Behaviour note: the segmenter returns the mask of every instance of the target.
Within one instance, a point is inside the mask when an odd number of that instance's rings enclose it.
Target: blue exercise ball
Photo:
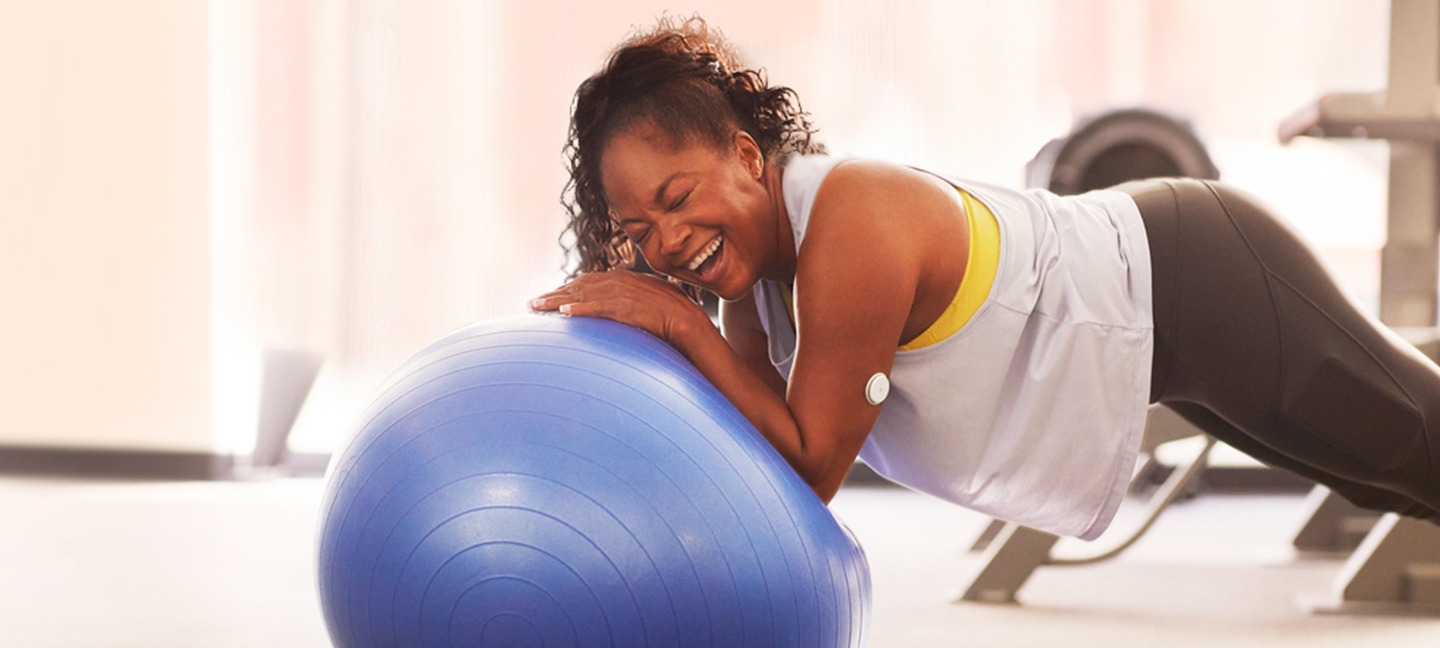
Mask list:
[[[464,328],[423,349],[392,374],[329,469],[319,527],[319,594],[331,639],[341,648],[396,646],[818,647],[861,646],[867,634],[870,603],[869,567],[857,541],[744,417],[678,353],[646,332],[606,320],[540,315]]]

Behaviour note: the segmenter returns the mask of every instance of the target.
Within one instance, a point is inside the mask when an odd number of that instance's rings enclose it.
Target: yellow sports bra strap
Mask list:
[[[970,232],[969,253],[962,281],[953,300],[942,314],[923,332],[908,343],[899,347],[899,351],[910,351],[926,347],[942,341],[960,330],[981,306],[989,295],[998,267],[1000,244],[999,226],[993,214],[979,201],[965,191],[958,189],[964,205]]]
[[[790,321],[791,327],[798,330],[798,326],[796,321],[792,286],[789,284],[777,282],[784,302],[786,307],[786,313]]]

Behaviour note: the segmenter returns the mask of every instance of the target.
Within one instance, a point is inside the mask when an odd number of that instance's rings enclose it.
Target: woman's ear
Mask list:
[[[752,178],[758,180],[763,177],[765,160],[757,142],[745,131],[737,129],[734,138],[734,144],[737,157]]]

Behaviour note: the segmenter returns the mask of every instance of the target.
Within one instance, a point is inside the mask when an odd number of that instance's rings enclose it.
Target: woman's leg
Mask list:
[[[1360,505],[1433,518],[1440,499],[1440,369],[1359,309],[1340,291],[1309,247],[1285,224],[1252,197],[1222,185],[1184,179],[1129,183],[1118,188],[1134,197],[1144,218],[1151,247],[1155,294],[1156,349],[1151,401],[1166,403],[1216,437],[1262,460],[1317,480]]]
[[[1371,509],[1396,512],[1413,517],[1432,520],[1440,519],[1440,512],[1395,492],[1347,480],[1343,480],[1279,453],[1260,443],[1249,435],[1237,429],[1203,405],[1184,401],[1170,400],[1164,404],[1189,422],[1213,437],[1223,440],[1237,449],[1269,465],[1286,470],[1319,483],[1326,483],[1335,492],[1360,507]]]

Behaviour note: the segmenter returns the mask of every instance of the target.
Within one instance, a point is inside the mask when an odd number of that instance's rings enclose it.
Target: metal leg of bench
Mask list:
[[[999,534],[1006,524],[1003,520],[996,519],[992,519],[983,531],[974,541],[969,550],[971,552],[984,552]]]
[[[1348,553],[1356,549],[1380,517],[1380,513],[1358,507],[1321,485],[1316,485],[1307,496],[1303,506],[1306,512],[1305,521],[1293,538],[1292,545],[1298,552],[1313,553]]]
[[[1051,557],[1051,550],[1059,536],[1014,523],[1006,523],[989,542],[980,560],[980,565],[957,601],[992,603],[1016,603],[1016,592],[1023,586],[1035,569],[1042,565],[1084,565],[1109,559],[1130,546],[1148,531],[1159,516],[1202,471],[1208,454],[1216,440],[1207,436],[1200,450],[1187,462],[1179,464],[1150,500],[1147,512],[1140,525],[1121,541],[1101,553],[1083,557],[1057,559]]]
[[[1016,603],[1015,594],[1037,567],[1048,562],[1051,548],[1058,540],[1058,536],[1011,522],[1005,523],[985,551],[979,568],[960,597],[961,601],[989,603]]]
[[[1327,596],[1301,600],[1301,605],[1316,613],[1430,615],[1440,615],[1440,526],[1390,513],[1383,515],[1339,571]]]

